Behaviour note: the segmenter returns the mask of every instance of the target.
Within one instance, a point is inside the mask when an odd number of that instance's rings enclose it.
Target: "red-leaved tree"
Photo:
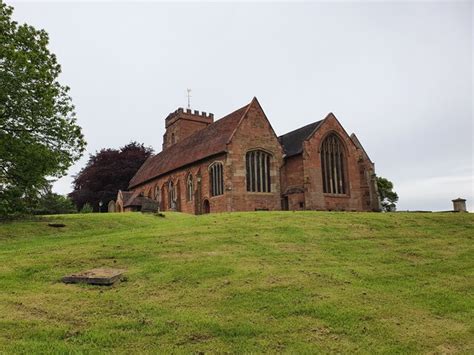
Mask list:
[[[118,149],[102,149],[94,155],[91,155],[87,164],[74,178],[74,190],[69,194],[79,211],[87,203],[93,206],[95,212],[99,211],[99,202],[102,201],[101,213],[107,211],[107,205],[110,200],[115,200],[118,190],[126,190],[131,179],[143,163],[153,152],[152,148],[143,145],[136,142],[131,143]]]

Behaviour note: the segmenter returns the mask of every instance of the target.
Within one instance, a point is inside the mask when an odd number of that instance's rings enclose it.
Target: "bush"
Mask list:
[[[37,206],[32,212],[37,215],[61,214],[65,214],[76,213],[77,211],[71,199],[67,197],[48,191],[47,193],[40,197],[38,201]]]
[[[396,204],[399,198],[397,193],[393,189],[393,183],[387,179],[382,177],[377,177],[377,185],[380,197],[381,204],[382,208],[382,211],[388,212],[392,212],[396,211]]]
[[[92,213],[93,211],[93,207],[89,203],[85,203],[87,204],[84,204],[81,210],[81,213]]]

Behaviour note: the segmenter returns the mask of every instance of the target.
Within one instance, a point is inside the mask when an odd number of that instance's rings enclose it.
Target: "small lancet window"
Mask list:
[[[323,185],[323,193],[340,194],[347,194],[346,177],[345,154],[343,145],[340,139],[336,134],[332,133],[323,141],[321,148],[321,166]]]
[[[215,196],[222,195],[224,192],[224,187],[223,168],[223,164],[218,162],[213,164],[212,164],[209,169],[210,173],[210,188],[211,196]]]
[[[154,194],[154,198],[157,202],[161,202],[161,190],[159,186],[160,185],[156,185],[155,187]]]
[[[176,189],[172,181],[169,181],[168,186],[168,206],[170,209],[174,209],[176,206]]]
[[[271,155],[263,151],[259,150],[254,150],[256,151],[251,151],[246,154],[246,177],[247,191],[252,192],[271,192],[271,180],[270,171]]]
[[[187,178],[187,184],[186,182],[187,189],[186,193],[187,199],[187,201],[192,201],[193,199],[194,188],[193,185],[193,177],[191,173],[190,173]]]

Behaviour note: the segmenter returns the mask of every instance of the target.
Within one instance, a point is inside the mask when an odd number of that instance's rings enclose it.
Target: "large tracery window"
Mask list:
[[[346,177],[345,156],[343,144],[336,134],[330,134],[324,141],[321,148],[321,166],[323,182],[323,193],[340,194],[346,194],[347,190],[346,181]]]
[[[188,201],[192,201],[193,199],[193,194],[194,190],[193,183],[193,177],[191,173],[190,173],[187,178],[186,186],[187,188],[186,192],[187,200]]]
[[[224,192],[223,170],[223,164],[221,163],[215,163],[210,166],[210,188],[211,196],[215,196],[222,195]]]
[[[259,150],[254,150],[256,151],[251,151],[246,154],[246,175],[247,191],[254,192],[271,192],[271,187],[270,166],[271,158],[270,154]]]

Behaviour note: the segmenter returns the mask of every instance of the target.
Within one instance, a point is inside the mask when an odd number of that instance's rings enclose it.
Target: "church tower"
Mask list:
[[[165,120],[165,125],[166,131],[163,137],[163,144],[162,149],[164,150],[200,130],[205,128],[209,125],[214,122],[214,116],[212,113],[200,112],[196,110],[178,108],[177,110],[169,114]]]

